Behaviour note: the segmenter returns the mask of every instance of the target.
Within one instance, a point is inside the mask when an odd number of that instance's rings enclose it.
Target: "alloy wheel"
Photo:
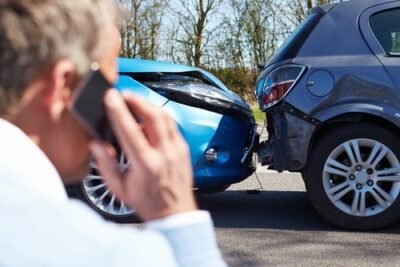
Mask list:
[[[135,212],[134,210],[127,207],[123,201],[119,201],[116,197],[107,187],[99,171],[95,162],[91,160],[89,168],[89,173],[84,179],[82,186],[84,192],[86,197],[90,203],[102,212],[108,215],[117,216],[128,216],[134,214]],[[119,167],[122,172],[126,171],[129,167],[129,163],[123,153],[119,157]]]
[[[331,202],[342,211],[350,215],[363,217],[376,215],[382,212],[391,206],[398,197],[400,192],[400,165],[399,161],[391,149],[379,142],[371,139],[354,139],[343,143],[334,149],[326,161],[323,170],[323,186],[326,194]]]

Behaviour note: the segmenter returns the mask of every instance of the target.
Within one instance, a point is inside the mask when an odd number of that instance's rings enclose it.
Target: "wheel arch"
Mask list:
[[[309,158],[314,146],[318,143],[320,139],[330,131],[338,127],[339,126],[354,123],[367,122],[394,132],[400,136],[400,126],[397,122],[396,124],[393,119],[388,119],[387,116],[383,117],[373,112],[368,112],[363,111],[359,112],[351,112],[335,114],[335,115],[322,122],[316,129],[311,137],[308,149],[307,155],[307,159]]]

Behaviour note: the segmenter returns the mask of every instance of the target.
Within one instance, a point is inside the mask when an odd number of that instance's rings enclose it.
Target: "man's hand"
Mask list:
[[[193,177],[188,147],[179,132],[174,121],[164,111],[149,104],[133,94],[124,94],[122,98],[116,90],[109,90],[104,98],[107,113],[122,150],[128,159],[130,164],[129,170],[121,172],[115,159],[115,153],[109,146],[95,141],[91,147],[98,166],[110,190],[130,207],[136,209],[139,216],[145,221],[156,219],[175,214],[196,209],[196,206],[192,190],[193,182]],[[139,120],[139,124],[132,115],[131,110]]]

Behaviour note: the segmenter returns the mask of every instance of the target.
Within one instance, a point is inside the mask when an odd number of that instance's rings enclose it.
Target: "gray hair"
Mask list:
[[[77,77],[81,78],[89,69],[91,63],[100,60],[103,52],[107,47],[110,29],[116,22],[118,15],[118,7],[110,0],[0,0],[0,115],[4,114],[10,106],[18,102],[29,84],[41,71],[62,59],[69,59],[75,64]]]

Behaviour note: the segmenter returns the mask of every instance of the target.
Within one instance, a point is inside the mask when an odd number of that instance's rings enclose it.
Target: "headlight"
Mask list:
[[[196,84],[186,84],[182,86],[173,86],[172,88],[179,91],[185,92],[193,97],[206,102],[213,105],[217,105],[228,108],[235,103],[231,96],[223,91],[212,86],[202,83]]]
[[[301,77],[304,72],[306,68],[304,66],[296,65],[286,65],[279,67],[268,74],[265,79],[260,79],[257,88],[257,96],[261,110],[265,111],[266,109],[270,108],[275,105],[283,99],[289,92],[294,86]]]
[[[217,105],[228,108],[234,103],[232,96],[228,94],[213,86],[207,84],[201,83],[166,83],[164,82],[159,84],[152,84],[152,88],[160,93],[165,95],[176,94],[181,94],[189,96],[208,103],[213,105]]]
[[[233,93],[231,94],[213,86],[204,83],[198,82],[167,81],[153,82],[144,83],[158,93],[173,101],[184,104],[205,109],[224,114],[230,114],[239,112],[242,113],[251,113],[251,111],[247,104],[237,95]]]

